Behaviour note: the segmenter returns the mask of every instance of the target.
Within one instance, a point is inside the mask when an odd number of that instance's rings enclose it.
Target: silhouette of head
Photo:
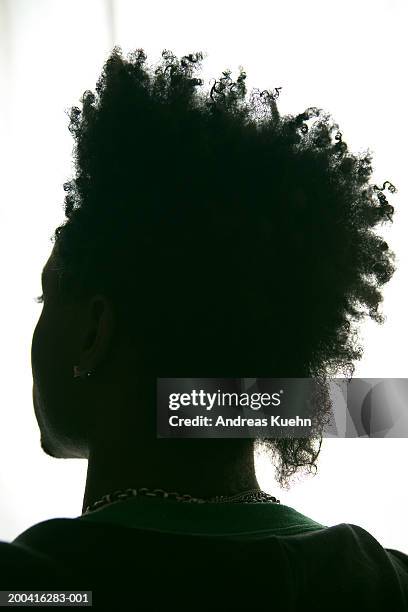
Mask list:
[[[71,108],[69,128],[75,139],[75,177],[65,184],[65,219],[53,234],[54,248],[44,270],[44,307],[33,337],[32,352],[34,404],[45,451],[56,456],[86,456],[89,430],[100,416],[99,407],[113,385],[118,395],[134,385],[147,389],[159,376],[286,377],[350,372],[363,350],[355,344],[352,324],[367,315],[379,323],[384,319],[377,309],[382,299],[380,288],[394,274],[393,253],[373,228],[391,217],[393,210],[379,188],[370,184],[372,153],[352,154],[329,115],[314,106],[297,115],[280,116],[277,106],[278,91],[253,91],[248,101],[243,69],[235,82],[228,71],[205,93],[202,80],[194,76],[204,56],[199,53],[179,58],[165,50],[156,69],[146,66],[146,56],[141,49],[124,58],[119,48],[114,48],[93,91],[84,92],[80,108]],[[314,466],[318,454],[317,439],[266,440],[278,455],[281,482],[301,466]],[[94,371],[88,385],[73,377],[74,365]],[[111,406],[110,418],[115,419],[115,406]]]

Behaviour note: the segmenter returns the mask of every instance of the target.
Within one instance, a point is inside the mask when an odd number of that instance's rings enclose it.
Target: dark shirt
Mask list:
[[[32,526],[10,543],[0,543],[0,590],[93,590],[93,607],[120,610],[205,610],[262,609],[274,611],[333,610],[408,611],[408,556],[396,550],[383,548],[377,540],[361,527],[344,523],[329,527],[316,522],[283,504],[185,503],[149,497],[139,497],[116,503],[81,517],[51,519]]]

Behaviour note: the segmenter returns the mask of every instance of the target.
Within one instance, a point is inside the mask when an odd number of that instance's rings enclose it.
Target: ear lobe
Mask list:
[[[104,295],[103,297],[98,295],[93,297],[90,306],[90,317],[92,328],[88,333],[83,349],[86,350],[92,350],[92,346],[94,345],[97,340],[98,333],[100,333],[100,327],[102,323],[104,315],[104,309],[106,308]]]
[[[96,330],[92,330],[88,335],[85,341],[83,348],[84,351],[88,351],[92,349],[92,347],[95,343],[97,333]]]
[[[82,353],[80,361],[82,369],[93,371],[105,359],[110,347],[114,333],[115,325],[113,309],[110,300],[104,295],[99,294],[92,297],[89,304],[89,322],[86,337],[81,351]]]

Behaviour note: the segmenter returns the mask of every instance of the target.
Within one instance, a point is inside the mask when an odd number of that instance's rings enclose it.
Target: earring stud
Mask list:
[[[86,371],[81,371],[78,365],[74,365],[73,368],[73,373],[74,371],[73,377],[76,378],[81,378],[83,379],[88,377],[91,376],[92,372],[91,371],[85,372]]]

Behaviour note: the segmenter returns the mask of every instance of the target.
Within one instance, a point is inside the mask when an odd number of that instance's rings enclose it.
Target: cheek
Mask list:
[[[33,333],[31,349],[31,359],[33,379],[33,388],[34,402],[47,407],[56,403],[63,393],[69,377],[70,367],[69,347],[66,346],[66,340],[69,335],[64,331],[63,318],[44,308]]]
[[[55,355],[55,349],[52,345],[53,330],[48,319],[44,307],[42,313],[38,321],[33,334],[31,349],[31,357],[33,380],[38,392],[42,389],[47,378],[47,373],[52,366],[53,358]]]

